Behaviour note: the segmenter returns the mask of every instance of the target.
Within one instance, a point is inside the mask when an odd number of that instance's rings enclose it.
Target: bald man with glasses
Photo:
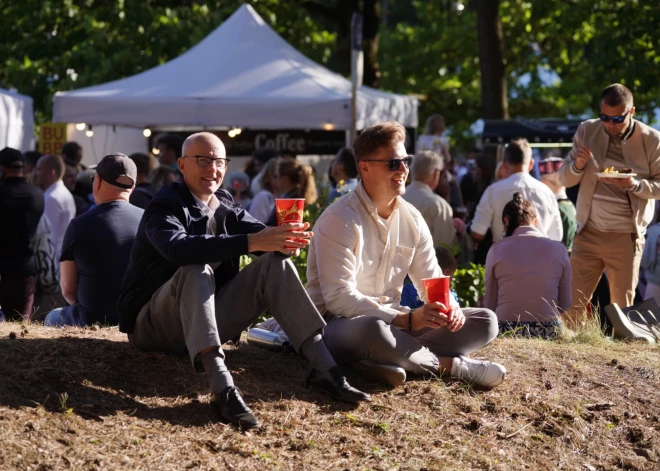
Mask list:
[[[197,133],[184,141],[182,154],[177,163],[183,178],[162,188],[150,202],[141,221],[124,278],[118,308],[120,315],[120,330],[128,334],[129,341],[140,350],[170,353],[188,353],[195,369],[206,372],[213,396],[211,401],[221,420],[245,429],[256,427],[259,423],[251,409],[246,405],[225,364],[222,343],[239,337],[268,307],[298,351],[307,358],[312,368],[307,378],[307,385],[317,387],[337,400],[355,403],[371,400],[368,395],[350,386],[322,340],[324,321],[306,294],[294,266],[288,258],[309,244],[308,224],[297,223],[268,228],[235,204],[227,191],[219,189],[227,168],[226,149],[218,137],[210,133]],[[239,257],[250,253],[263,254],[239,272]]]
[[[660,198],[660,132],[634,119],[635,109],[631,90],[619,83],[609,86],[601,92],[598,118],[582,122],[574,137],[569,159],[559,171],[562,181],[567,188],[580,184],[576,206],[578,226],[571,255],[573,305],[565,317],[566,321],[571,324],[584,322],[588,304],[603,273],[607,273],[612,302],[624,307],[632,305],[639,276],[639,268],[645,240],[646,230],[654,215],[654,200]],[[609,176],[601,173],[609,167],[626,172]]]
[[[471,360],[467,355],[491,342],[499,331],[494,312],[484,309],[461,309],[453,299],[450,306],[428,301],[420,308],[413,310],[400,304],[404,280],[409,274],[418,292],[423,293],[422,279],[443,276],[437,261],[432,237],[421,213],[402,198],[409,170],[415,157],[407,155],[405,146],[406,130],[397,122],[387,122],[364,129],[354,143],[355,158],[362,180],[354,190],[335,202],[321,214],[314,227],[314,234],[308,256],[306,289],[310,297],[327,322],[324,339],[330,351],[339,363],[349,364],[361,372],[395,388],[405,380],[407,373],[435,376],[449,376],[485,387],[498,386],[504,379],[506,372],[503,366],[493,362]]]

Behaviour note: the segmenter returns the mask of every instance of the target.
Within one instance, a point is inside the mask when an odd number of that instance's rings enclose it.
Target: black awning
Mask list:
[[[559,119],[517,119],[515,120],[485,120],[483,135],[482,139],[485,145],[495,145],[507,143],[516,138],[524,137],[532,144],[565,143],[570,143],[578,127],[582,120]]]

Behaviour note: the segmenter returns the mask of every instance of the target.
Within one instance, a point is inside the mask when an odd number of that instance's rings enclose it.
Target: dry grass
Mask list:
[[[352,383],[373,393],[373,403],[353,408],[327,401],[325,396],[301,388],[306,367],[298,357],[264,351],[246,344],[227,348],[228,366],[264,426],[248,435],[213,420],[205,377],[194,374],[187,358],[137,352],[116,329],[86,330],[70,328],[62,330],[8,323],[0,327],[0,469],[128,469],[135,470],[228,469],[233,470],[308,469],[503,469],[571,469],[660,469],[660,348],[638,344],[608,343],[588,344],[501,339],[474,356],[492,358],[505,364],[511,373],[504,385],[492,391],[476,391],[461,383],[414,379],[394,390],[387,390],[349,374]]]

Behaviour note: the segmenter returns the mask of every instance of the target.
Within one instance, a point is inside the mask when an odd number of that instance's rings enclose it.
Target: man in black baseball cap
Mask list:
[[[83,326],[98,323],[102,325],[115,325],[119,322],[116,306],[124,273],[128,264],[130,251],[144,210],[129,203],[129,198],[137,179],[137,170],[133,161],[123,154],[114,153],[104,157],[99,164],[95,166],[96,172],[93,183],[93,195],[97,206],[72,220],[65,233],[60,260],[60,283],[63,295],[70,305],[50,312],[43,323],[47,326],[61,326],[66,325]]]
[[[99,164],[88,167],[91,169],[95,169],[98,176],[105,182],[122,189],[129,190],[133,188],[137,179],[137,168],[134,162],[126,155],[119,153],[113,153],[104,157]]]
[[[6,147],[0,151],[0,166],[7,168],[23,168],[25,165],[25,161],[20,151],[9,147]]]
[[[32,311],[37,280],[33,245],[37,232],[39,221],[44,211],[44,194],[39,188],[27,182],[24,172],[25,162],[20,151],[7,147],[0,151],[0,169],[2,173],[2,179],[0,183],[0,243],[0,310],[0,321],[3,317],[9,320],[18,320],[29,317]]]

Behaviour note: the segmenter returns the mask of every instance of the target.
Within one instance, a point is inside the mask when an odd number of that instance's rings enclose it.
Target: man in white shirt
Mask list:
[[[481,241],[489,229],[492,229],[493,242],[500,240],[503,236],[504,230],[502,219],[502,212],[506,204],[511,201],[514,193],[520,192],[525,200],[532,202],[537,212],[538,222],[538,229],[549,238],[556,241],[562,241],[563,228],[556,198],[550,189],[544,184],[529,174],[534,165],[531,147],[526,139],[521,138],[513,141],[506,146],[503,164],[507,178],[493,184],[486,189],[480,200],[470,227],[471,235],[475,241]]]
[[[441,197],[432,191],[438,185],[441,175],[444,170],[444,165],[441,155],[431,151],[421,151],[416,154],[412,164],[411,171],[413,180],[406,190],[403,198],[417,209],[422,215],[430,231],[435,247],[450,246],[456,242],[456,231],[453,224],[453,212],[451,206]]]
[[[76,208],[74,199],[70,191],[67,189],[62,180],[65,172],[65,164],[62,158],[56,155],[45,155],[39,159],[37,163],[35,176],[37,185],[44,191],[45,203],[44,214],[48,220],[52,231],[51,235],[54,246],[55,254],[55,260],[59,261],[64,235],[70,222],[76,215]]]
[[[355,189],[327,208],[316,222],[308,256],[306,292],[327,321],[323,338],[337,362],[351,364],[393,386],[402,384],[406,371],[420,374],[449,375],[486,387],[496,386],[504,380],[506,369],[497,363],[474,361],[464,356],[492,341],[498,333],[497,321],[494,312],[482,309],[460,309],[454,300],[447,308],[439,303],[428,303],[413,311],[400,305],[404,277],[409,275],[423,300],[427,300],[422,288],[422,279],[442,276],[429,230],[419,211],[401,198],[405,191],[405,183],[413,157],[407,155],[404,143],[406,135],[404,127],[393,121],[366,128],[358,137],[353,145],[362,181]]]

